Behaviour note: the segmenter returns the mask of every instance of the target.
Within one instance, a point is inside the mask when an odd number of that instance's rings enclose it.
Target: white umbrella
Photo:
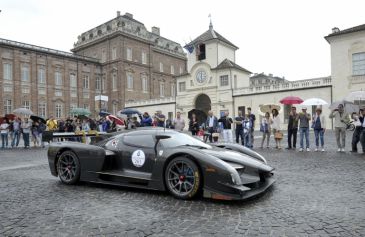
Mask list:
[[[348,101],[342,100],[338,101],[336,101],[332,103],[329,107],[330,110],[337,109],[339,105],[340,104],[344,105],[344,108],[345,112],[349,113],[358,112],[359,110],[359,106],[352,103]]]
[[[303,105],[311,106],[314,105],[318,106],[321,105],[327,105],[328,103],[322,99],[318,98],[309,98],[311,99],[307,99],[302,103],[300,104]]]
[[[30,109],[24,108],[18,108],[14,110],[13,113],[23,115],[32,115],[33,113]]]
[[[349,101],[355,103],[355,101],[365,101],[365,91],[355,91],[350,93],[345,97],[346,102],[347,101]]]
[[[260,112],[265,114],[267,112],[271,113],[273,109],[279,110],[277,111],[280,112],[281,106],[276,104],[262,104],[260,105],[259,106],[259,110]]]

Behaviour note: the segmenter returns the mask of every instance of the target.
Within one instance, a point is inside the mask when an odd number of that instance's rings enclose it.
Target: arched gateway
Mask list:
[[[196,98],[195,103],[195,109],[189,111],[189,118],[191,118],[191,114],[194,113],[195,113],[197,117],[200,124],[205,123],[207,116],[209,110],[211,110],[211,101],[208,95],[204,94],[201,94]]]

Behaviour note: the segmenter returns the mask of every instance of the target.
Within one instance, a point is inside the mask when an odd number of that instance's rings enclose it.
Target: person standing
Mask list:
[[[155,117],[157,118],[157,126],[160,127],[165,127],[165,119],[166,119],[165,115],[163,115],[161,110],[157,110],[159,111],[156,111]]]
[[[248,116],[246,116],[243,121],[243,129],[244,139],[244,143],[247,148],[252,148],[251,141],[252,143],[252,135],[251,137],[252,131],[252,123]]]
[[[2,143],[2,149],[7,148],[8,148],[8,142],[9,126],[9,122],[8,124],[7,119],[3,119],[3,120],[0,126],[0,131]]]
[[[229,112],[224,112],[224,116],[223,116],[217,121],[220,122],[223,124],[223,138],[225,142],[233,143],[233,138],[232,134],[231,125],[233,122],[232,118],[229,117]]]
[[[21,125],[23,137],[24,143],[24,148],[29,148],[30,146],[30,135],[32,124],[28,119],[29,118],[25,118],[23,123]]]
[[[13,138],[11,144],[12,147],[16,146],[17,147],[18,147],[20,139],[21,131],[21,122],[19,118],[17,116],[13,122]]]
[[[141,120],[141,126],[143,127],[152,126],[152,119],[150,115],[149,116],[148,112],[144,112],[144,113]]]
[[[247,108],[247,112],[248,114],[247,115],[250,121],[251,127],[251,131],[249,131],[250,133],[250,148],[253,148],[254,142],[254,134],[255,122],[256,118],[254,114],[251,112],[251,108],[249,107]]]
[[[296,111],[296,107],[292,107],[289,115],[288,122],[288,147],[285,149],[296,149],[297,138],[298,126],[299,116],[297,112]]]
[[[198,130],[199,132],[199,127],[200,127],[197,119],[195,114],[193,113],[192,112],[192,116],[189,122],[189,131],[191,131],[192,135],[193,136],[197,135]]]
[[[321,151],[324,152],[324,135],[326,128],[325,118],[322,114],[322,110],[320,108],[316,108],[316,113],[313,117],[312,128],[313,126],[315,136],[315,140],[316,146],[315,151],[319,151],[319,140],[320,138],[321,146]]]
[[[355,129],[353,133],[352,140],[352,148],[351,152],[356,153],[358,152],[357,145],[359,143],[362,130],[362,125],[360,119],[360,118],[362,115],[362,113],[363,109],[360,109],[359,112],[359,114],[354,113],[353,112],[352,117],[354,120]]]
[[[244,117],[242,114],[242,111],[238,111],[238,115],[235,119],[234,123],[236,124],[235,132],[236,136],[236,143],[240,144],[239,143],[239,138],[241,138],[241,143],[244,147],[245,141],[243,131],[243,122],[245,118]]]
[[[209,141],[212,142],[213,142],[213,132],[214,134],[217,130],[218,126],[218,121],[217,117],[213,115],[213,111],[210,110],[208,113],[208,118],[207,116],[206,124],[207,130],[210,135],[209,136]]]
[[[365,107],[362,111],[361,116],[360,114],[359,120],[361,124],[362,131],[361,132],[360,140],[362,147],[363,155],[365,155]]]
[[[263,117],[260,126],[260,131],[261,131],[263,136],[261,144],[261,148],[263,148],[264,143],[265,139],[267,140],[267,144],[266,148],[269,148],[269,144],[271,132],[271,122],[270,113],[268,112],[266,112],[265,115],[264,119]]]
[[[181,112],[178,111],[176,114],[176,118],[174,119],[172,123],[174,127],[175,130],[179,131],[183,131],[185,127],[185,121],[181,116]]]
[[[271,121],[271,125],[272,131],[273,132],[276,145],[277,150],[278,149],[281,149],[281,142],[282,138],[279,138],[274,135],[278,132],[280,132],[281,128],[280,125],[281,123],[278,111],[277,109],[273,109],[272,112],[273,117]]]
[[[311,116],[308,112],[307,114],[307,108],[303,106],[302,110],[303,111],[299,113],[299,119],[300,125],[299,123],[300,135],[300,150],[298,151],[303,151],[304,149],[304,137],[305,135],[306,143],[306,151],[310,151],[309,138],[309,121],[311,120]]]
[[[330,113],[329,118],[333,119],[334,117],[334,123],[336,140],[338,148],[337,152],[345,152],[346,132],[346,125],[349,121],[349,114],[344,111],[344,107],[343,104],[339,104],[337,109],[335,109]]]

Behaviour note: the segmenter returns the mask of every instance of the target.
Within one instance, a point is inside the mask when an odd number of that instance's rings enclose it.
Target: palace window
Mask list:
[[[60,97],[64,96],[63,95],[62,90],[56,90],[55,92],[55,96]]]
[[[101,78],[98,76],[97,75],[95,82],[95,89],[97,90],[101,90]]]
[[[165,87],[164,83],[162,82],[161,81],[159,86],[160,90],[160,97],[164,97],[165,93],[164,91]]]
[[[44,67],[40,67],[39,69],[38,67],[38,84],[45,84],[46,82],[46,74],[45,69]]]
[[[132,74],[128,73],[127,76],[127,87],[129,90],[133,90],[133,78]]]
[[[84,75],[83,78],[83,89],[89,89],[89,76],[88,75]]]
[[[128,60],[132,61],[133,57],[132,59],[132,49],[130,48],[125,49],[127,50],[127,60]]]
[[[10,63],[4,63],[3,66],[3,76],[4,80],[12,80],[12,64]]]
[[[173,83],[171,86],[171,94],[170,92],[171,97],[174,97],[175,95],[175,86]]]
[[[173,65],[171,65],[171,74],[174,75],[175,73],[175,69]]]
[[[58,71],[56,71],[55,74],[55,85],[58,85],[59,86],[63,84],[62,79],[62,73]]]
[[[198,47],[196,51],[197,60],[200,60],[198,61],[206,59],[206,51],[205,44],[201,44],[199,45],[198,46]]]
[[[360,52],[362,53],[356,53],[352,55],[352,68],[353,74],[354,76],[359,75],[365,75],[365,52]]]
[[[8,99],[6,100],[4,100],[4,113],[7,114],[11,114],[12,112],[12,100]]]
[[[24,64],[24,65],[21,66],[21,80],[25,82],[28,82],[29,80],[29,65]]]
[[[72,88],[76,88],[77,86],[77,82],[76,75],[73,73],[71,73],[70,76],[70,87]]]
[[[182,92],[186,90],[186,83],[184,82],[179,82],[179,92]]]
[[[229,82],[228,81],[228,75],[223,75],[221,76],[220,77],[220,86],[228,86]]]
[[[106,56],[106,51],[104,48],[102,51],[102,56],[101,61],[104,62],[106,61],[107,55]]]
[[[112,50],[112,60],[113,60],[117,59],[117,49],[115,46]]]
[[[113,91],[117,91],[117,85],[118,87],[117,82],[117,78],[116,74],[113,74],[112,77],[112,89]]]
[[[145,75],[141,75],[142,90],[142,91],[146,93],[148,90],[148,83],[147,76]]]
[[[179,71],[180,75],[183,74],[183,69],[180,65],[180,67]]]
[[[163,67],[163,63],[161,61],[160,63],[160,72],[164,72]]]
[[[38,105],[38,115],[42,117],[46,117],[46,103],[44,102],[40,102]]]
[[[30,101],[26,100],[25,100],[23,101],[22,102],[22,107],[28,109],[30,109]]]
[[[142,52],[142,64],[147,64],[147,53],[143,51]]]
[[[56,104],[55,107],[55,114],[56,118],[62,118],[63,116],[63,105],[61,104]]]

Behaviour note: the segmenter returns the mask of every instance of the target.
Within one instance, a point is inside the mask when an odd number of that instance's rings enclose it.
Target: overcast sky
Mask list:
[[[236,63],[253,72],[263,72],[285,77],[290,80],[298,80],[330,75],[330,46],[323,37],[329,34],[334,26],[344,29],[365,23],[365,0],[334,0],[330,1],[310,0],[301,1],[289,0],[271,0],[239,1],[229,0],[221,1],[213,0],[207,1],[187,0],[183,1],[161,0],[107,0],[101,1],[61,0],[57,1],[45,0],[0,0],[0,38],[8,39],[66,51],[71,49],[79,34],[97,26],[115,17],[118,10],[123,14],[127,12],[132,13],[135,19],[144,23],[148,30],[153,26],[160,27],[161,35],[183,45],[207,30],[209,25],[208,15],[211,13],[214,29],[219,33],[239,47],[236,56]]]

